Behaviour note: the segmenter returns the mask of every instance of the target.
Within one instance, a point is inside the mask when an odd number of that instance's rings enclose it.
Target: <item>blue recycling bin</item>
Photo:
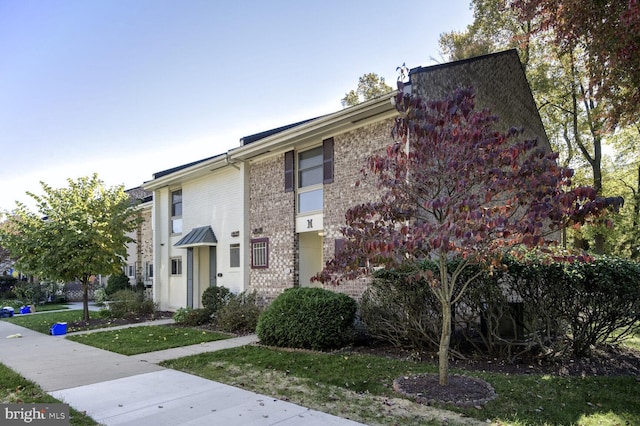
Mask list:
[[[30,306],[22,306],[20,309],[20,314],[27,314],[31,313],[31,309]]]
[[[67,323],[65,322],[58,322],[60,323],[53,324],[50,331],[50,334],[54,336],[61,335],[65,335],[67,331]]]

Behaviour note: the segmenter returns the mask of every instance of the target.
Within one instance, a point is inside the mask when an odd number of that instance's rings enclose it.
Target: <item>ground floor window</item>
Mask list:
[[[181,275],[182,273],[182,259],[180,258],[172,258],[171,261],[171,275]]]
[[[252,257],[251,262],[252,268],[268,268],[268,238],[260,238],[251,240],[251,247]]]
[[[231,244],[230,247],[230,267],[240,267],[240,244]]]

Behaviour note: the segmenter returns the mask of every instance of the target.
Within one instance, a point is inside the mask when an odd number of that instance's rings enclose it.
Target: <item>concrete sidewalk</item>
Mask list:
[[[0,338],[4,338],[0,358],[0,362],[41,386],[48,393],[106,425],[166,426],[185,425],[299,425],[358,425],[358,423],[258,394],[158,366],[159,361],[193,354],[248,344],[256,340],[255,335],[128,357],[70,341],[60,336],[49,336],[0,320]],[[21,338],[6,339],[6,336],[20,334]]]

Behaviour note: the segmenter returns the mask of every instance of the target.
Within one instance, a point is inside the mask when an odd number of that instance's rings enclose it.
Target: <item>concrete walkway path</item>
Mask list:
[[[215,382],[192,375],[157,366],[161,361],[198,353],[249,344],[257,340],[254,335],[129,357],[70,341],[61,336],[49,336],[0,320],[0,337],[3,343],[0,352],[0,362],[41,386],[48,393],[78,410],[83,411],[101,424],[110,425],[160,426],[193,425],[277,425],[281,426],[308,425],[358,425],[358,423],[259,394]],[[20,338],[5,338],[20,333]]]

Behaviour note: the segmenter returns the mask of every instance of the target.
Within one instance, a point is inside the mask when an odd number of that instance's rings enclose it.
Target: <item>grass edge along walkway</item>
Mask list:
[[[393,417],[398,401],[411,401],[392,391],[391,383],[393,379],[414,374],[437,373],[437,365],[346,352],[337,354],[282,350],[257,346],[246,346],[238,348],[203,354],[167,361],[160,365],[203,377],[212,380],[266,394],[298,404],[369,424],[443,424],[439,423],[423,423],[410,411],[403,417]],[[562,377],[546,375],[514,375],[488,372],[454,370],[451,374],[464,374],[485,380],[495,388],[499,397],[482,407],[461,408],[442,403],[435,406],[481,421],[491,420],[494,425],[559,425],[604,426],[640,424],[640,388],[637,378],[630,376],[608,377]],[[383,403],[366,407],[359,403],[359,398],[372,396]],[[420,409],[419,404],[415,404],[413,409]]]
[[[62,403],[62,402],[48,394],[32,381],[26,379],[10,368],[0,363],[0,403],[5,404],[21,403],[25,404],[40,403]],[[99,424],[89,416],[70,407],[70,425],[75,426],[98,426]]]

